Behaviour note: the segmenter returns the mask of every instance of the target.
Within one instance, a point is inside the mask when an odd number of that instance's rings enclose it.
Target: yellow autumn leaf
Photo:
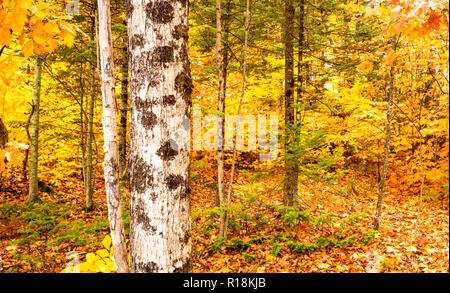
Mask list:
[[[34,41],[30,40],[22,47],[22,52],[25,57],[31,57],[29,56],[33,55],[34,47],[33,42]]]
[[[102,258],[106,258],[105,259],[109,258],[109,251],[105,249],[100,249],[102,250],[99,250],[95,253]]]
[[[96,259],[96,257],[94,253],[88,253],[86,256],[86,262],[89,263],[94,263]]]
[[[102,244],[107,250],[110,250],[111,249],[111,245],[112,241],[110,235],[108,235],[103,239]]]
[[[395,51],[393,49],[390,49],[386,52],[383,63],[389,66],[392,66],[394,62],[396,55]]]

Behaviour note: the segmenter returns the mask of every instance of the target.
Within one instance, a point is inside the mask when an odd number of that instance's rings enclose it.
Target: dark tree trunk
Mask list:
[[[293,27],[295,11],[292,0],[285,0],[285,32],[284,36],[285,48],[285,170],[284,193],[283,202],[284,206],[294,206],[294,201],[297,195],[298,189],[298,161],[293,150],[296,140],[296,134],[295,115],[296,111],[294,107],[294,89],[295,85],[294,78],[294,56],[293,37],[294,27]]]
[[[376,213],[374,221],[374,229],[377,230],[379,229],[383,196],[385,184],[387,173],[389,152],[390,140],[391,127],[392,113],[393,102],[394,92],[394,82],[395,64],[395,60],[390,69],[389,78],[389,85],[387,94],[388,106],[386,114],[385,140],[383,164],[379,186],[379,190],[377,202]],[[394,46],[394,50],[395,52],[399,39],[398,37]]]
[[[5,146],[8,141],[8,132],[5,125],[4,124],[1,118],[0,119],[0,149],[5,147]]]
[[[120,193],[122,205],[123,206],[126,199],[127,180],[128,178],[125,173],[126,169],[127,155],[127,125],[128,103],[128,51],[127,44],[125,43],[122,50],[122,71],[121,94],[120,114],[119,133],[119,157]]]

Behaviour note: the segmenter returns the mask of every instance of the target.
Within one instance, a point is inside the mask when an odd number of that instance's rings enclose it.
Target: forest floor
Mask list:
[[[306,273],[311,272],[449,272],[449,226],[448,199],[443,208],[440,202],[424,200],[419,210],[420,200],[416,192],[405,197],[404,191],[387,186],[383,203],[381,227],[378,233],[372,230],[377,194],[377,184],[370,176],[350,171],[337,183],[333,184],[301,176],[299,192],[303,211],[293,210],[284,214],[276,207],[282,203],[282,170],[244,170],[236,173],[233,200],[227,240],[217,237],[218,223],[217,209],[214,209],[215,182],[214,178],[215,170],[205,164],[192,164],[192,224],[193,272],[265,272],[269,273],[288,272]],[[96,209],[88,212],[82,208],[84,203],[82,183],[76,178],[68,178],[55,189],[56,193],[40,192],[43,205],[26,206],[27,197],[24,184],[12,174],[0,192],[0,254],[3,264],[3,272],[58,272],[65,268],[69,251],[77,251],[82,259],[86,253],[101,248],[101,241],[108,233],[106,200],[101,179],[97,181],[95,196]]]

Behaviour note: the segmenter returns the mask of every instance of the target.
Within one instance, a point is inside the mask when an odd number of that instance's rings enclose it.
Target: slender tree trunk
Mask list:
[[[96,87],[95,73],[96,69],[92,63],[91,68],[91,90],[90,97],[88,105],[88,125],[86,139],[87,150],[86,157],[86,177],[85,184],[86,206],[86,210],[91,210],[94,208],[93,197],[93,134],[94,105],[97,92]]]
[[[226,16],[222,17],[221,10],[221,6],[219,10],[219,20],[220,24],[215,23],[220,26],[220,55],[219,59],[221,60],[220,65],[222,67],[217,66],[219,81],[218,90],[219,88],[218,99],[218,108],[220,113],[225,113],[225,101],[227,85],[228,62],[229,58],[226,46],[228,44],[229,30],[229,26],[230,0],[227,0],[225,6]],[[224,153],[222,149],[220,161],[218,155],[218,178],[222,178],[221,180],[217,179],[218,191],[215,196],[215,203],[216,207],[221,207],[221,199],[219,198],[225,199],[224,192],[225,192],[224,177]],[[224,147],[225,124],[224,118],[218,122],[218,146]],[[221,218],[222,225],[224,224],[225,216],[224,214]],[[216,40],[216,52],[218,52],[217,49],[217,37]],[[222,48],[222,43],[226,45]],[[216,53],[216,62],[218,57]],[[224,27],[223,32],[222,31],[222,26]],[[220,7],[221,3],[219,3]]]
[[[25,156],[23,162],[22,172],[23,178],[23,182],[25,185],[28,180],[27,173],[27,169],[29,158],[30,147],[28,147],[25,151]],[[31,120],[33,116],[34,112],[34,106],[32,105],[31,109],[27,122],[25,129],[26,129],[27,137],[31,144],[31,139],[30,128]]]
[[[126,200],[127,180],[126,172],[127,154],[127,150],[126,146],[127,142],[127,124],[128,102],[128,49],[126,44],[124,44],[122,53],[123,55],[122,72],[121,95],[120,115],[119,134],[119,161],[120,189],[121,205],[124,209],[124,204]]]
[[[116,118],[116,109],[114,85],[112,44],[110,10],[110,0],[98,0],[99,24],[99,41],[101,72],[101,78],[103,109],[103,118],[102,118],[104,137],[104,151],[105,155],[103,165],[105,181],[105,188],[107,197],[108,209],[112,243],[116,268],[118,273],[125,273],[129,271],[127,260],[127,253],[122,216],[120,205],[118,167],[118,152]]]
[[[302,111],[301,107],[303,103],[302,99],[303,87],[303,57],[305,46],[305,28],[304,23],[305,9],[305,5],[304,0],[300,0],[299,19],[299,37],[298,60],[297,69],[298,67],[297,80],[298,83],[297,88],[297,97],[296,120],[296,124],[298,128],[298,136],[300,133],[300,129],[302,122],[301,111]],[[298,165],[297,168],[298,170]]]
[[[8,132],[5,125],[4,124],[1,118],[0,119],[0,149],[4,147],[8,141]]]
[[[237,153],[236,144],[238,138],[239,120],[240,115],[244,96],[245,96],[246,85],[247,75],[247,58],[248,36],[249,27],[250,9],[250,0],[246,0],[246,11],[244,31],[244,38],[243,61],[242,60],[243,68],[243,81],[241,95],[239,102],[236,124],[236,132],[233,141],[233,151],[232,164],[230,174],[230,179],[227,192],[227,207],[226,218],[223,229],[223,237],[227,237],[227,229],[229,218],[229,213],[231,201],[231,196],[232,188],[235,166],[236,157]]]
[[[86,104],[87,107],[86,112],[88,116],[87,119],[86,147],[85,172],[85,207],[88,211],[94,209],[93,196],[93,130],[94,106],[97,93],[96,86],[96,79],[95,75],[96,71],[96,68],[94,60],[91,60],[90,71],[91,71],[90,90],[90,97]],[[96,33],[97,21],[96,10],[93,8],[94,16],[92,20],[91,33],[91,39],[96,41]]]
[[[189,163],[190,163],[189,124],[192,83],[190,72],[188,44],[188,1],[172,1],[128,0],[127,16],[129,43],[131,112],[130,117],[130,144],[128,164],[130,173],[130,224],[131,268],[132,272],[190,272],[192,268],[191,257]]]
[[[219,206],[223,208],[225,204],[224,183],[224,143],[225,125],[224,121],[225,109],[225,83],[224,68],[222,52],[222,45],[221,0],[216,0],[216,62],[217,66],[219,83],[218,84],[218,109],[219,115],[218,119],[217,148],[217,169],[218,167],[217,179]],[[224,237],[225,212],[221,213],[220,221],[219,236]]]
[[[43,62],[42,58],[39,54],[36,58],[33,92],[33,98],[32,102],[33,108],[33,114],[31,120],[31,132],[30,155],[30,165],[29,188],[29,201],[32,202],[39,201],[38,192],[38,152],[39,130],[39,122],[40,98],[41,82],[42,62]]]
[[[283,202],[284,206],[294,206],[294,200],[297,195],[298,189],[298,162],[292,149],[295,145],[296,138],[295,115],[296,112],[294,106],[294,61],[293,32],[294,14],[295,10],[293,5],[292,0],[285,0],[285,60],[285,170],[284,193]]]
[[[80,96],[80,104],[79,102],[80,110],[80,138],[81,156],[81,160],[82,168],[81,173],[84,185],[86,186],[86,137],[85,122],[84,115],[85,117],[84,102],[84,94],[83,73],[83,66],[81,63],[80,70],[80,76],[79,80],[81,93]]]
[[[0,150],[5,147],[5,146],[8,141],[8,132],[0,116]],[[2,189],[3,181],[1,171],[0,174],[0,190]],[[0,273],[1,271],[1,259],[0,257]],[[23,172],[24,176],[26,176],[26,174],[27,173]],[[26,171],[26,165],[24,165],[25,169]]]
[[[389,87],[387,95],[388,99],[388,106],[386,116],[385,136],[384,157],[381,176],[380,180],[378,197],[377,202],[376,213],[374,221],[374,229],[377,230],[379,229],[382,203],[385,183],[387,172],[390,141],[391,126],[392,112],[393,101],[394,91],[394,82],[395,60],[392,66],[391,65],[389,76]],[[394,51],[396,49],[397,43],[394,47]],[[397,41],[398,44],[399,37]]]

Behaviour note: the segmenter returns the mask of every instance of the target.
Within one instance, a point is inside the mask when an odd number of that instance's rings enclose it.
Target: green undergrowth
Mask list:
[[[276,257],[279,256],[282,251],[286,252],[290,251],[299,254],[311,253],[315,251],[330,248],[342,248],[357,245],[369,245],[377,235],[377,231],[372,229],[365,232],[359,232],[343,238],[337,233],[333,238],[323,237],[317,238],[315,242],[307,243],[297,242],[287,236],[281,234],[265,237],[260,237],[256,236],[250,240],[244,241],[238,238],[227,239],[223,237],[216,237],[208,247],[209,253],[213,254],[217,253],[242,252],[249,250],[249,248],[266,243],[271,244],[271,254]]]
[[[279,207],[274,210],[279,211],[279,215],[284,224],[279,234],[262,236],[263,231],[261,227],[268,224],[267,217],[263,214],[251,215],[247,213],[244,204],[239,204],[232,207],[228,227],[231,236],[235,230],[244,229],[251,234],[250,240],[244,241],[238,238],[234,238],[226,239],[222,237],[218,237],[213,240],[208,247],[209,254],[235,252],[246,253],[246,260],[251,261],[255,260],[247,252],[251,248],[261,244],[271,244],[271,254],[276,257],[285,252],[304,254],[327,248],[341,248],[356,245],[369,245],[377,235],[377,230],[362,231],[356,224],[367,218],[368,211],[367,210],[342,218],[328,214],[314,216],[310,211],[304,210],[297,210],[291,207]],[[206,209],[193,214],[193,220],[198,222],[194,225],[194,229],[206,236],[210,236],[216,233],[218,226],[218,219],[222,212],[227,209],[216,207],[211,209]],[[305,224],[319,233],[323,228],[328,227],[328,231],[333,231],[332,236],[326,237],[318,237],[315,241],[306,243],[299,242],[294,232],[301,228],[300,223]]]
[[[34,268],[38,263],[44,264],[48,261],[45,256],[49,248],[65,244],[71,249],[89,244],[90,245],[98,245],[100,241],[95,242],[94,239],[105,234],[109,227],[108,219],[98,216],[93,219],[92,223],[88,224],[81,220],[73,220],[70,216],[77,208],[71,205],[55,203],[44,201],[40,203],[8,204],[4,204],[0,206],[0,212],[7,218],[16,218],[22,220],[23,224],[16,232],[16,237],[8,242],[9,245],[16,245],[21,248],[19,252],[12,254],[15,258],[26,261]],[[32,252],[39,249],[39,256],[35,256]]]

